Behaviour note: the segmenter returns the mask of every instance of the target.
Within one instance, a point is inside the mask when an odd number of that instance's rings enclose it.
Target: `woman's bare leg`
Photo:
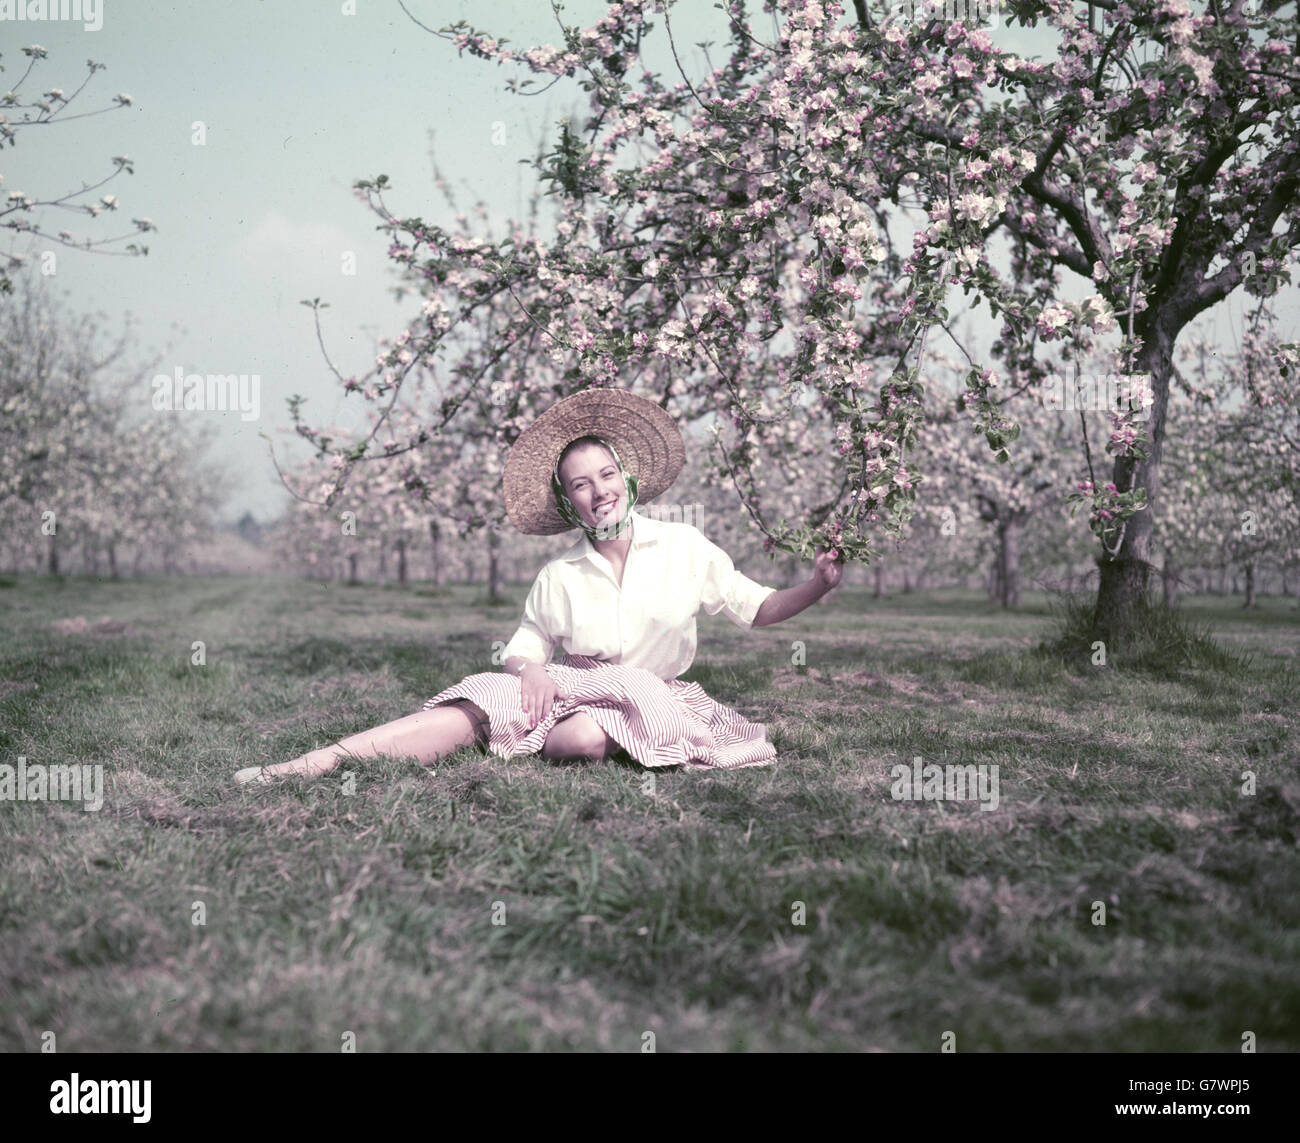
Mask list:
[[[329,746],[313,751],[287,762],[264,767],[262,773],[269,777],[292,775],[317,776],[330,772],[348,757],[368,758],[383,755],[414,756],[427,767],[459,748],[476,742],[481,746],[487,743],[488,721],[485,714],[475,703],[459,702],[420,711],[372,729],[358,733]]]

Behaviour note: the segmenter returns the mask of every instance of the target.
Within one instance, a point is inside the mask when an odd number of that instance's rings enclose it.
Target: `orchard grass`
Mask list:
[[[52,1029],[61,1051],[336,1051],[349,1030],[362,1050],[638,1050],[653,1031],[657,1050],[935,1050],[950,1029],[959,1051],[1238,1051],[1247,1030],[1263,1052],[1300,1049],[1300,868],[1296,855],[1299,612],[1293,599],[1185,598],[1181,607],[1231,653],[1165,669],[1094,668],[1087,649],[1056,645],[1052,601],[1030,592],[1021,611],[1003,612],[972,592],[938,591],[876,599],[854,587],[780,625],[747,633],[701,614],[700,652],[688,678],[767,727],[780,756],[773,770],[658,772],[649,797],[640,766],[493,759],[466,748],[427,771],[410,758],[346,764],[328,778],[235,788],[235,769],[281,760],[414,710],[445,685],[491,666],[492,642],[510,637],[528,585],[511,585],[506,607],[486,607],[481,586],[385,588],[243,578],[107,581],[11,576],[0,582],[0,763],[103,763],[106,803],[94,814],[68,804],[0,802],[1,1049],[33,1051]],[[890,768],[919,756],[927,763],[999,766],[1000,808],[892,800]],[[1257,774],[1257,796],[1242,797],[1243,771]],[[64,632],[53,623],[81,616],[91,628]],[[205,642],[206,666],[190,665],[195,640]]]

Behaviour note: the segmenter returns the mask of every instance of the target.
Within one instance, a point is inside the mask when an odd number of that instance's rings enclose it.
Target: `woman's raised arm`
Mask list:
[[[773,625],[801,612],[830,591],[840,582],[842,570],[837,558],[823,549],[816,557],[813,577],[804,583],[776,591],[763,602],[754,618],[753,627]]]

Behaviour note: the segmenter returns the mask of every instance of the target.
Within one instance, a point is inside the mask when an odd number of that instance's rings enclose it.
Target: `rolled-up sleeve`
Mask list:
[[[563,629],[564,617],[555,588],[545,568],[533,584],[525,603],[523,618],[518,628],[504,649],[502,663],[515,656],[543,665],[549,662]]]
[[[709,614],[714,615],[721,611],[736,625],[745,629],[751,628],[755,617],[762,604],[776,589],[762,585],[738,572],[728,554],[699,533],[700,556],[703,566],[701,585],[701,604]]]

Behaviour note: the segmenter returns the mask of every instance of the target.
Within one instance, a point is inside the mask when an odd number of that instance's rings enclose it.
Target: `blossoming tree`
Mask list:
[[[869,561],[886,535],[902,535],[920,475],[913,462],[929,388],[916,364],[957,289],[1002,322],[994,353],[1018,385],[1044,375],[1034,347],[1057,339],[1078,356],[1113,332],[1126,383],[1106,444],[1112,479],[1083,482],[1102,567],[1093,626],[1102,639],[1122,641],[1146,595],[1153,513],[1157,508],[1174,344],[1188,323],[1238,289],[1267,297],[1289,278],[1283,262],[1300,237],[1295,211],[1300,175],[1297,69],[1282,4],[1226,0],[1195,14],[1183,0],[1016,0],[1014,18],[1047,34],[1054,60],[1026,59],[998,48],[991,31],[943,18],[936,6],[873,10],[871,0],[770,0],[776,33],[757,30],[741,0],[723,2],[730,56],[694,77],[683,67],[668,3],[624,0],[588,29],[566,28],[563,46],[520,50],[464,23],[437,30],[463,53],[521,68],[516,87],[572,76],[591,97],[587,123],[563,128],[539,171],[556,198],[554,238],[514,230],[495,241],[392,213],[383,176],[358,183],[392,237],[390,256],[427,294],[425,310],[370,379],[345,382],[384,401],[415,366],[456,344],[455,332],[507,297],[515,308],[491,343],[478,342],[439,413],[446,425],[492,367],[505,361],[519,398],[502,416],[503,441],[510,443],[532,406],[561,394],[534,382],[529,366],[549,361],[565,390],[634,382],[686,421],[717,415],[716,463],[772,545],[809,559],[818,545]],[[839,449],[831,479],[807,489],[809,506],[796,516],[752,479],[757,459]],[[1008,462],[1020,430],[996,399],[999,371],[974,361],[965,376],[965,411],[999,462]],[[647,67],[648,43],[660,23],[672,61],[663,72]],[[921,228],[900,237],[906,207],[924,212]],[[1073,302],[1061,275],[1092,292]],[[787,429],[796,417],[812,427],[796,442]],[[1007,242],[1009,269],[994,262]]]
[[[138,377],[149,373],[127,359],[128,334],[109,345],[96,318],[73,313],[50,290],[48,281],[28,270],[13,276],[11,293],[0,310],[0,538],[14,566],[42,561],[51,575],[61,572],[61,554],[78,544],[92,569],[103,554],[113,577],[119,575],[119,551],[132,547],[139,567],[146,552],[158,553],[164,566],[173,564],[183,542],[197,537],[214,513],[224,485],[203,456],[207,445],[198,423],[177,415],[158,416],[130,398]]]

